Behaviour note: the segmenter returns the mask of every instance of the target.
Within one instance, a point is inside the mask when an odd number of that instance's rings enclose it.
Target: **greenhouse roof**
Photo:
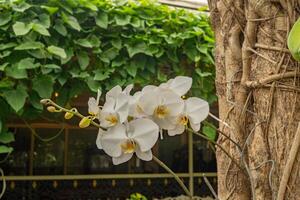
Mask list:
[[[207,0],[159,0],[159,2],[165,4],[176,7],[182,7],[192,9],[198,9],[198,8],[203,6],[207,6],[208,4]]]

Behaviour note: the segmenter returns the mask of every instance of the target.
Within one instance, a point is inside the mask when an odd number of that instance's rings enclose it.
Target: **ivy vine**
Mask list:
[[[206,14],[194,13],[181,9],[175,9],[145,0],[134,1],[90,0],[18,0],[14,1],[0,0],[0,143],[0,153],[10,153],[12,149],[9,145],[15,138],[4,125],[11,116],[33,119],[43,115],[43,108],[39,102],[41,98],[51,98],[55,90],[61,94],[56,101],[63,106],[76,95],[86,92],[95,92],[100,88],[104,92],[117,84],[122,86],[133,83],[138,87],[148,84],[156,84],[176,75],[183,75],[192,76],[194,81],[192,91],[193,95],[201,97],[213,103],[216,99],[214,89],[214,65],[212,57],[212,51],[214,44],[213,34]]]

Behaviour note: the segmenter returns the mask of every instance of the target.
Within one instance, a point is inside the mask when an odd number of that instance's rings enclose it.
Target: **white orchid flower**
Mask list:
[[[171,129],[168,130],[168,135],[172,136],[183,133],[185,129],[185,128],[188,124],[189,123],[192,129],[196,132],[200,130],[200,125],[203,120],[208,116],[209,112],[209,106],[208,102],[196,97],[192,97],[185,100],[185,107],[183,112],[174,118],[173,122],[175,122],[175,128]]]
[[[123,123],[127,120],[129,109],[129,101],[128,96],[122,93],[121,93],[115,98],[109,97],[103,106],[100,117],[100,126],[104,128],[108,128],[116,125],[119,123]]]
[[[90,97],[88,101],[88,113],[93,116],[98,116],[98,115],[100,112],[99,103],[102,92],[99,90],[98,89],[97,95],[97,99],[93,98],[95,97]]]
[[[152,117],[153,120],[158,124],[161,129],[174,129],[174,124],[170,122],[174,117],[183,112],[184,106],[184,101],[181,99],[182,98],[170,90],[156,89],[157,90],[153,90],[146,92],[140,97],[139,104],[144,113]]]
[[[168,80],[166,83],[162,83],[159,87],[163,89],[168,89],[172,91],[178,95],[181,96],[185,95],[190,89],[192,85],[192,79],[191,77],[183,76],[178,76],[173,79]]]
[[[148,161],[152,159],[152,154],[151,149],[155,144],[158,138],[159,127],[152,120],[148,119],[137,119],[128,123],[127,126],[123,124],[119,124],[111,128],[103,134],[99,138],[100,145],[107,154],[112,157],[113,164],[117,165],[126,162],[131,159],[134,153],[142,160]]]
[[[147,117],[147,115],[143,110],[141,107],[140,103],[140,99],[143,95],[144,94],[148,92],[152,92],[156,90],[159,87],[151,85],[146,85],[142,90],[137,92],[132,96],[130,97],[130,101],[129,116],[136,118],[140,118]]]

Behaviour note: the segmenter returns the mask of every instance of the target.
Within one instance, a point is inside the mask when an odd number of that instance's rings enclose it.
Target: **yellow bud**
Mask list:
[[[89,126],[91,122],[91,119],[89,117],[86,117],[82,118],[82,119],[79,124],[80,129],[81,128],[85,128]]]
[[[70,112],[66,112],[64,116],[65,119],[71,119],[74,115],[74,114]]]
[[[56,108],[53,106],[48,106],[47,109],[49,112],[56,112]]]

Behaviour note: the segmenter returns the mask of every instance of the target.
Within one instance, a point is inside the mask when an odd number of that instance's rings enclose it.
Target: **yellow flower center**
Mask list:
[[[169,111],[167,107],[162,105],[159,106],[158,105],[154,112],[154,115],[159,118],[162,119],[166,117],[169,113]]]
[[[129,153],[133,153],[135,151],[136,145],[134,141],[132,140],[129,140],[125,141],[125,142],[121,144],[121,146],[123,153],[127,154]]]
[[[118,120],[117,116],[116,116],[112,114],[109,115],[104,119],[109,122],[110,122],[111,125],[116,125],[118,122]]]
[[[188,124],[188,120],[189,121],[187,116],[183,115],[181,116],[180,116],[178,120],[178,124],[186,126]]]

